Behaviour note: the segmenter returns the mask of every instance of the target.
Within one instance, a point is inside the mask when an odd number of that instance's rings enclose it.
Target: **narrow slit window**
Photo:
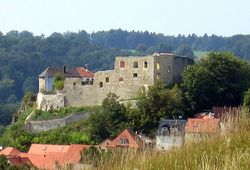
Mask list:
[[[106,82],[109,82],[109,77],[106,77]]]
[[[156,66],[159,71],[160,68],[160,63],[158,61]]]
[[[148,64],[146,60],[144,63],[144,68],[147,68],[148,66]]]
[[[171,70],[171,66],[169,64],[168,66],[168,72],[172,71]]]
[[[104,87],[103,86],[103,82],[100,82],[99,85],[100,88]]]
[[[157,77],[155,78],[160,79],[160,73],[157,73]]]

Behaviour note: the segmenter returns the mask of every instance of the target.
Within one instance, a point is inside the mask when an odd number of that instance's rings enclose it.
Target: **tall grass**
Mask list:
[[[216,169],[220,170],[222,169],[227,170],[250,169],[250,123],[249,112],[245,110],[241,110],[239,116],[232,117],[225,122],[224,123],[227,130],[226,133],[216,135],[208,139],[198,142],[199,143],[187,144],[179,149],[173,149],[169,151],[165,152],[158,152],[154,150],[148,151],[137,151],[133,150],[124,152],[117,151],[111,154],[102,156],[95,169],[108,170],[155,170],[164,170],[166,169],[171,170],[188,169],[201,170],[199,169],[205,170]]]

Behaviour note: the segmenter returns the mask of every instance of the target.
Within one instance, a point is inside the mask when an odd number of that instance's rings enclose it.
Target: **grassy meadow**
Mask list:
[[[164,152],[150,151],[135,151],[117,152],[113,153],[108,156],[102,156],[95,169],[108,170],[114,169],[117,170],[175,170],[183,169],[206,170],[214,169],[235,170],[243,169],[250,170],[250,123],[249,112],[241,111],[241,116],[238,118],[233,118],[228,121],[225,125],[227,128],[227,132],[223,134],[218,134],[206,140],[196,143],[192,143],[186,144],[179,149],[173,149],[169,151]]]

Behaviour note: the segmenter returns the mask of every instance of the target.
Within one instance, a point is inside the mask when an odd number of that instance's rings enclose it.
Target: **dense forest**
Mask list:
[[[37,77],[46,67],[51,66],[61,67],[66,64],[68,67],[88,65],[91,70],[95,71],[109,69],[113,67],[114,58],[118,55],[140,55],[151,54],[155,52],[174,52],[179,55],[193,56],[192,50],[201,51],[230,51],[239,57],[248,60],[250,59],[250,35],[237,35],[230,37],[225,37],[213,35],[209,36],[206,34],[202,36],[198,36],[194,34],[186,36],[182,35],[176,36],[166,36],[162,34],[134,31],[129,32],[118,29],[119,30],[102,31],[98,32],[88,33],[86,31],[60,33],[54,33],[47,37],[43,35],[35,36],[31,32],[25,31],[21,32],[15,31],[11,31],[5,34],[0,32],[0,124],[7,125],[11,120],[11,114],[18,109],[21,99],[25,93],[29,91],[36,92],[38,85]]]

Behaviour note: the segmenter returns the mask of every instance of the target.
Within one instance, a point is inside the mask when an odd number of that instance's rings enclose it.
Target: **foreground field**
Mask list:
[[[223,135],[218,135],[214,137],[204,141],[197,143],[187,144],[180,149],[174,149],[170,151],[166,152],[147,151],[145,152],[135,151],[121,152],[113,154],[107,157],[102,157],[98,165],[97,169],[108,170],[112,169],[121,170],[146,170],[167,169],[171,170],[180,169],[226,169],[224,170],[233,169],[250,169],[250,124],[249,113],[245,113],[240,119],[228,121],[230,122],[226,125],[229,129],[227,133]]]

